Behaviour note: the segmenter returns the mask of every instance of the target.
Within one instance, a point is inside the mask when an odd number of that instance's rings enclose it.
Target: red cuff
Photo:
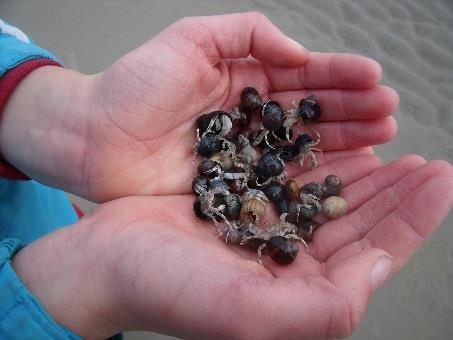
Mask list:
[[[48,65],[57,66],[61,66],[59,63],[47,58],[42,58],[38,59],[33,59],[22,63],[6,72],[0,80],[0,125],[3,110],[10,96],[18,85],[30,72],[39,67]],[[0,153],[0,177],[12,180],[24,180],[29,179],[28,177],[16,169],[5,160]]]
[[[71,203],[79,219],[81,219],[84,215],[84,214],[83,210],[80,209],[76,203],[72,202]]]

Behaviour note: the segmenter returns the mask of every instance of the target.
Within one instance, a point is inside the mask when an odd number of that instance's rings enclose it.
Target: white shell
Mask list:
[[[338,218],[346,214],[348,210],[347,202],[341,197],[337,196],[333,196],[326,198],[322,203],[322,209],[327,218],[332,219]]]

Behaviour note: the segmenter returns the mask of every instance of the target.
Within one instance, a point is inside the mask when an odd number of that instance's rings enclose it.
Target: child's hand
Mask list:
[[[313,93],[318,97],[323,110],[321,123],[313,127],[321,133],[321,145],[326,160],[370,151],[357,148],[386,142],[392,138],[397,130],[395,120],[389,116],[398,106],[398,96],[394,90],[380,85],[381,69],[374,60],[351,54],[310,53],[280,32],[266,17],[256,12],[208,17],[195,17],[180,20],[140,47],[121,58],[104,72],[93,76],[82,76],[69,71],[52,67],[44,67],[31,73],[17,89],[6,109],[0,133],[1,150],[10,162],[28,175],[43,182],[96,201],[103,201],[127,195],[180,194],[189,192],[193,175],[192,150],[195,134],[194,120],[202,113],[222,108],[227,109],[238,103],[240,90],[246,86],[254,86],[266,97],[274,98],[289,107],[291,100]]]
[[[322,178],[334,168],[345,183],[342,195],[348,202],[351,211],[342,218],[328,222],[317,230],[307,253],[302,244],[295,262],[287,266],[276,265],[269,257],[263,256],[265,267],[258,264],[256,251],[227,245],[218,237],[211,223],[201,221],[194,216],[192,209],[193,195],[157,197],[127,197],[103,204],[74,225],[54,232],[23,249],[14,257],[15,268],[26,284],[58,322],[87,338],[105,338],[123,330],[151,330],[186,338],[270,339],[335,338],[347,336],[356,328],[373,293],[390,277],[397,273],[441,221],[453,203],[453,169],[449,163],[437,161],[427,162],[418,156],[406,156],[384,167],[373,154],[331,161],[297,178],[299,182]]]

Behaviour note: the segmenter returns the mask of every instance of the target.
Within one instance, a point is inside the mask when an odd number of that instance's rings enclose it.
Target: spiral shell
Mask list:
[[[266,203],[258,198],[252,198],[243,202],[242,208],[240,214],[240,221],[243,223],[248,224],[250,223],[255,224],[262,220],[266,213]]]
[[[334,175],[330,175],[325,178],[325,179],[323,190],[324,197],[335,196],[339,196],[341,192],[342,188],[342,182],[340,178],[338,176]]]

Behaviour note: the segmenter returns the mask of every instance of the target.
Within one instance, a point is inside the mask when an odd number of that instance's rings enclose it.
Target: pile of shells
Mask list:
[[[294,138],[292,129],[296,124],[307,125],[318,120],[321,115],[321,109],[314,95],[301,99],[298,105],[294,102],[292,108],[284,110],[278,102],[271,100],[263,101],[257,90],[251,87],[245,87],[241,93],[240,105],[234,107],[228,112],[220,110],[201,115],[196,121],[196,142],[194,148],[194,160],[197,155],[202,158],[197,167],[198,176],[192,180],[192,189],[196,196],[193,208],[197,217],[213,222],[226,243],[248,246],[257,250],[259,263],[264,250],[278,264],[289,264],[295,260],[299,250],[298,241],[305,245],[312,240],[313,232],[321,225],[314,219],[321,210],[329,219],[339,217],[347,213],[347,203],[339,196],[343,184],[337,175],[328,175],[322,183],[312,182],[299,187],[296,181],[286,178],[285,162],[296,161],[302,165],[308,158],[312,169],[316,168],[317,162],[314,152],[321,151],[315,147],[320,141],[320,135],[315,131],[303,133]],[[280,216],[280,221],[267,228],[261,226],[270,205],[273,205]],[[250,127],[253,113],[259,114],[259,128],[255,131]]]

